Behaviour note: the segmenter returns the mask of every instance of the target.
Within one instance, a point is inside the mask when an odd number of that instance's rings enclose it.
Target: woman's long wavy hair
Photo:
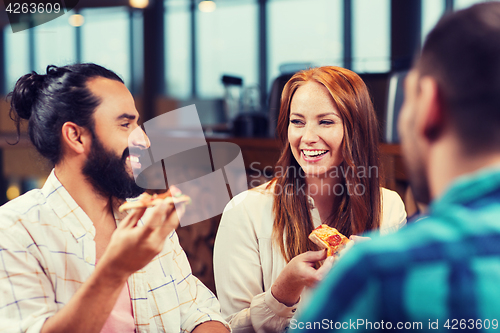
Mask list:
[[[313,228],[309,202],[306,194],[299,189],[306,185],[302,172],[296,172],[301,168],[292,154],[288,138],[288,128],[290,120],[290,107],[293,96],[299,87],[311,81],[321,84],[328,90],[334,101],[343,123],[344,134],[341,146],[343,161],[338,169],[346,172],[339,172],[344,190],[338,204],[333,208],[335,199],[332,192],[332,211],[327,223],[348,237],[353,234],[360,234],[366,231],[380,228],[381,206],[380,181],[378,173],[379,163],[378,138],[378,123],[369,93],[365,84],[356,73],[340,67],[326,66],[298,72],[288,81],[283,90],[277,128],[277,134],[282,144],[282,152],[277,164],[277,170],[285,170],[281,176],[274,178],[268,188],[274,187],[274,197],[273,211],[275,218],[273,229],[273,240],[279,244],[282,253],[288,262],[297,255],[318,248],[307,238]]]

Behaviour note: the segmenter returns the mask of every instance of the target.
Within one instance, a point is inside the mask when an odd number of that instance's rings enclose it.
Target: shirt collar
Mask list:
[[[484,168],[472,173],[467,174],[457,178],[449,187],[443,195],[432,203],[430,207],[432,211],[438,207],[456,204],[467,204],[500,189],[500,165],[496,165],[494,166]]]
[[[47,201],[47,203],[68,228],[76,240],[78,241],[88,234],[94,239],[96,232],[93,222],[83,210],[75,201],[69,193],[60,182],[55,174],[55,170],[53,168],[42,189],[42,191]],[[126,213],[119,213],[118,208],[122,201],[115,198],[114,197],[112,202],[114,217],[117,224],[126,216]]]

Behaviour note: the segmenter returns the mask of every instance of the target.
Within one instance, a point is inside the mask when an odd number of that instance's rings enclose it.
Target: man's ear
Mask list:
[[[71,122],[65,122],[62,127],[62,138],[63,146],[66,146],[68,149],[77,154],[82,154],[87,150],[91,143],[90,132],[86,129]]]
[[[445,123],[445,108],[442,101],[438,84],[434,78],[426,76],[420,79],[419,83],[420,87],[419,102],[422,116],[420,124],[420,130],[422,135],[429,141],[434,141],[440,137],[444,129]]]

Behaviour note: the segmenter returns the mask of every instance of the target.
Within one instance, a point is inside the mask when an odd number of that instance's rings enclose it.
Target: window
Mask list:
[[[5,49],[5,68],[6,74],[5,78],[6,82],[5,86],[8,92],[12,91],[17,80],[22,76],[30,72],[29,55],[29,30],[24,30],[13,34],[11,27],[7,25],[4,29]]]
[[[129,28],[130,22],[128,9],[124,7],[113,7],[109,8],[85,9],[80,12],[84,16],[85,22],[82,27],[82,62],[92,62],[114,71],[124,80],[126,85],[130,88],[131,79],[130,66],[130,37]]]
[[[199,96],[203,98],[222,97],[224,93],[224,88],[220,78],[225,74],[242,77],[244,86],[251,86],[257,84],[258,80],[257,58],[258,52],[257,5],[254,0],[242,0],[235,3],[233,0],[217,1],[217,7],[215,11],[207,13],[196,10],[196,18],[197,22],[196,33],[197,52],[196,56],[197,74],[197,88]]]
[[[440,18],[444,14],[445,8],[445,4],[444,0],[422,0],[422,10],[421,29],[422,43],[424,42],[427,35],[432,29],[436,24]]]
[[[132,40],[128,42],[132,43],[130,58],[131,66],[130,68],[131,72],[131,82],[128,86],[132,94],[142,94],[142,89],[144,73],[144,37],[143,39],[144,31],[143,26],[144,20],[142,11],[138,10],[133,10],[131,14],[131,19],[130,23],[131,35]]]
[[[459,10],[464,9],[473,5],[477,3],[486,2],[489,0],[454,0],[454,10]]]
[[[166,31],[165,36],[166,39],[165,44],[166,49],[165,54],[166,58],[165,62],[166,70],[166,91],[169,96],[180,99],[187,99],[191,94],[191,39],[190,6],[189,1],[183,0],[174,1],[170,0],[165,3],[166,7],[165,26]]]
[[[310,64],[314,66],[329,65],[343,66],[343,0],[291,0],[287,1],[277,0],[270,0],[268,4],[268,76],[270,84],[280,73],[280,66],[290,64]],[[300,65],[296,66],[300,70]]]
[[[75,28],[68,23],[68,15],[64,15],[53,20],[33,28],[35,40],[35,50],[34,54],[35,60],[35,70],[39,73],[45,73],[48,65],[62,66],[74,63],[76,62]]]
[[[353,70],[360,73],[369,72],[388,72],[391,66],[390,61],[390,0],[352,0],[353,28]]]

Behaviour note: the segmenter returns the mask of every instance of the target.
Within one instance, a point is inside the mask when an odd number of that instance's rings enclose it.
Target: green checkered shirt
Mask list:
[[[465,330],[472,331],[492,331],[500,328],[500,167],[483,170],[460,178],[448,189],[444,195],[432,204],[426,217],[394,234],[383,237],[373,236],[373,240],[357,245],[341,259],[317,289],[299,317],[292,320],[289,326],[291,332],[316,331],[321,332],[337,330],[368,331],[384,331],[388,330],[412,332]]]

